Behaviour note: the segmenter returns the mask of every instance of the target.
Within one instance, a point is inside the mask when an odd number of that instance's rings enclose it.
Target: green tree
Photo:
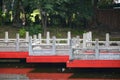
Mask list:
[[[0,26],[2,23],[2,0],[0,0]]]
[[[30,20],[31,13],[35,10],[38,9],[40,14],[37,15],[37,20],[39,20],[39,18],[41,22],[38,24],[42,25],[44,34],[45,35],[47,28],[47,26],[61,26],[66,27],[83,28],[88,28],[86,27],[91,26],[90,23],[93,22],[93,25],[97,26],[97,21],[96,17],[97,11],[96,11],[97,9],[107,5],[111,5],[113,2],[112,0],[1,0],[1,2],[3,1],[4,4],[7,12],[5,13],[6,15],[9,14],[10,11],[12,11],[13,20],[12,21],[14,26],[21,26],[21,22],[22,23],[24,22],[29,24],[33,22],[29,22]],[[22,18],[21,16],[22,13]]]
[[[108,8],[112,8],[112,6],[114,2],[114,0],[100,0],[98,3],[98,7],[103,9],[104,7],[104,9]]]
[[[18,27],[22,26],[20,24],[20,0],[15,0],[14,2],[13,11],[12,9],[13,13],[12,11],[13,15],[13,26]]]
[[[2,11],[2,6],[3,0],[0,0],[0,11]]]

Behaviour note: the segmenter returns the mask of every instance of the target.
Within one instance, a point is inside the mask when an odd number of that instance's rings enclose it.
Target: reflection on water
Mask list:
[[[62,80],[60,79],[65,80],[69,80],[67,79],[72,80],[120,80],[120,69],[70,69],[66,68],[65,69],[65,64],[33,64],[17,63],[0,63],[0,80],[59,80],[57,79]],[[63,66],[64,68],[62,68]]]
[[[43,73],[39,72],[41,73],[36,72],[38,73],[32,72],[31,71],[35,69],[30,68],[32,69],[28,68],[0,68],[0,80],[9,79],[7,80],[12,79],[10,80],[15,79],[27,79],[27,80],[31,79],[29,80],[34,79],[67,79],[73,74],[71,73]]]
[[[47,73],[30,73],[26,74],[0,74],[0,80],[14,80],[12,79],[17,80],[25,80],[38,79],[56,79],[54,80],[59,79],[67,79],[72,75],[70,74],[55,73],[49,74]]]
[[[0,74],[0,80],[29,80],[29,79],[26,75],[20,74]]]

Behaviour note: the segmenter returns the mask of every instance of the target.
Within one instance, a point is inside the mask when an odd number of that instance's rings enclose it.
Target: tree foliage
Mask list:
[[[33,23],[30,19],[31,14],[35,9],[39,10],[39,15],[38,13],[35,19],[37,20],[35,20],[37,24],[39,23],[43,28],[44,32],[46,32],[46,28],[49,26],[53,26],[70,27],[75,28],[77,27],[82,28],[86,28],[93,19],[92,19],[95,13],[96,8],[102,8],[107,7],[113,3],[113,0],[0,0],[2,1],[0,2],[4,1],[3,2],[2,6],[4,10],[1,10],[4,12],[6,10],[5,14],[9,14],[10,10],[12,13],[12,18],[13,18],[11,22],[12,22],[14,26],[22,26],[23,24],[30,25],[32,23],[33,25]]]
[[[113,2],[113,0],[100,0],[98,4],[99,8],[112,8]]]

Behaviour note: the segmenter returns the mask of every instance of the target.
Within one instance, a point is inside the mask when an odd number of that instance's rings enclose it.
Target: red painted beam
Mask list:
[[[67,63],[67,67],[74,68],[120,68],[120,60],[74,60],[72,61],[68,61]]]
[[[0,52],[0,58],[26,58],[28,56],[28,52]]]
[[[54,56],[31,56],[27,57],[27,62],[30,63],[65,63],[69,60],[69,56],[64,56],[66,55],[60,56],[56,55]]]

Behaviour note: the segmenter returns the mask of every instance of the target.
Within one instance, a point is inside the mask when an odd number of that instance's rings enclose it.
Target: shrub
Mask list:
[[[30,34],[31,35],[37,34],[42,32],[42,28],[41,25],[33,25],[29,27],[28,28],[27,30]]]
[[[19,30],[20,37],[25,37],[26,32],[27,31],[23,28]]]

